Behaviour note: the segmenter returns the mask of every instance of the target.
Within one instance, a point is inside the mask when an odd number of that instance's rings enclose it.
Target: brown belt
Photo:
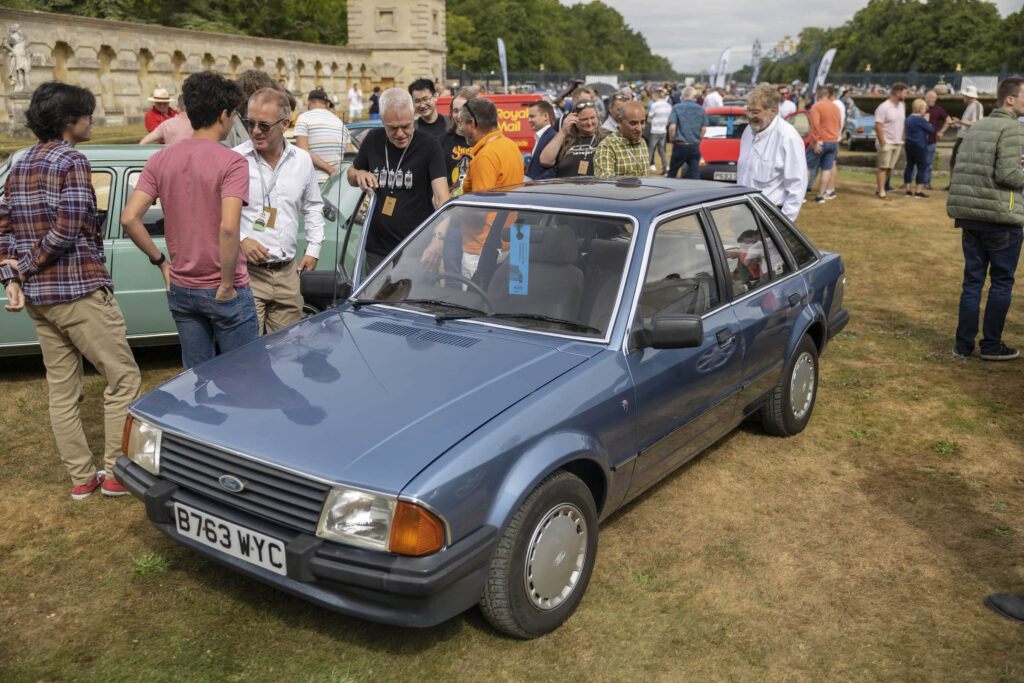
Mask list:
[[[247,262],[249,266],[255,266],[269,270],[280,270],[293,263],[292,259],[285,261],[259,262]]]

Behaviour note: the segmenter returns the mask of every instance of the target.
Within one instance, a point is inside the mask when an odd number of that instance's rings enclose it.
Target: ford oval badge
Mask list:
[[[219,478],[219,482],[222,488],[232,493],[238,493],[242,491],[245,485],[241,480],[234,476],[225,474]]]

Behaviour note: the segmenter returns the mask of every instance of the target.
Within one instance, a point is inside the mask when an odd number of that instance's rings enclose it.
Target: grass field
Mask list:
[[[926,199],[874,199],[871,176],[841,174],[837,200],[804,206],[798,223],[820,248],[842,252],[847,265],[846,303],[853,320],[822,356],[819,401],[806,432],[787,440],[767,436],[756,426],[744,426],[603,524],[595,573],[581,607],[562,629],[528,643],[496,636],[476,609],[430,630],[400,630],[349,618],[308,605],[200,558],[156,532],[136,499],[69,499],[67,477],[54,450],[48,424],[44,374],[39,360],[0,361],[0,680],[256,680],[321,681],[408,680],[949,680],[1024,681],[1024,628],[985,609],[981,598],[993,591],[1024,592],[1024,363],[954,362],[950,356],[962,268],[958,234],[944,214],[945,192]],[[147,390],[179,371],[175,350],[138,353]],[[94,374],[87,383],[84,413],[94,448],[100,444],[102,383]],[[1024,342],[1024,310],[1018,302],[1011,310],[1005,337],[1011,345]]]

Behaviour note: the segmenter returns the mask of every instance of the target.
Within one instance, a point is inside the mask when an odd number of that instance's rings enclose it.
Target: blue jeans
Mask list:
[[[805,154],[808,170],[810,173],[808,185],[808,192],[812,191],[813,185],[817,177],[819,170],[824,171],[831,170],[836,163],[839,146],[839,142],[822,142],[822,149],[821,153],[815,153],[813,145],[811,145],[806,149]]]
[[[677,140],[673,145],[668,176],[673,178],[677,177],[680,168],[685,164],[689,166],[689,178],[696,179],[700,179],[699,163],[700,159],[700,147],[699,143],[685,144]]]
[[[955,351],[968,356],[973,350],[978,331],[979,311],[982,291],[987,273],[991,280],[982,326],[982,338],[979,346],[982,353],[994,353],[998,351],[1002,342],[1001,338],[1007,313],[1010,305],[1015,272],[1018,263],[1024,232],[1020,227],[997,231],[983,231],[963,229],[962,244],[965,262],[963,283],[959,306],[959,316],[956,334]]]
[[[934,164],[936,148],[936,143],[927,143],[926,150],[926,159],[924,179],[924,183],[926,186],[930,185],[933,168]]]
[[[223,354],[258,338],[259,329],[258,320],[251,288],[247,286],[236,288],[237,295],[232,299],[220,301],[215,298],[217,289],[189,289],[172,284],[167,294],[168,304],[178,332],[182,351],[182,364],[187,370],[214,357],[217,350]]]

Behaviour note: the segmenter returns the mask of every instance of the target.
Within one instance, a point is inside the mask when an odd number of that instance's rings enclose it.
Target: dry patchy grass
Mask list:
[[[806,204],[799,223],[820,247],[844,254],[851,324],[823,355],[818,407],[805,433],[791,439],[769,438],[754,425],[742,427],[603,525],[597,568],[582,607],[562,629],[535,642],[519,642],[495,635],[475,610],[432,630],[398,630],[326,612],[232,573],[170,542],[148,524],[139,501],[93,498],[73,504],[49,434],[43,373],[39,361],[0,362],[4,395],[0,413],[0,677],[13,680],[188,679],[339,681],[409,679],[534,680],[911,679],[1024,680],[1024,629],[984,609],[981,598],[991,591],[1024,592],[1024,424],[1021,405],[1024,364],[950,361],[961,268],[959,236],[943,213],[944,192],[925,200],[874,200],[869,178],[843,174],[838,199],[824,205]],[[140,352],[147,389],[177,372],[175,352]],[[100,444],[102,382],[92,378],[84,407],[91,443]],[[1024,315],[1013,307],[1005,338],[1024,343]]]

